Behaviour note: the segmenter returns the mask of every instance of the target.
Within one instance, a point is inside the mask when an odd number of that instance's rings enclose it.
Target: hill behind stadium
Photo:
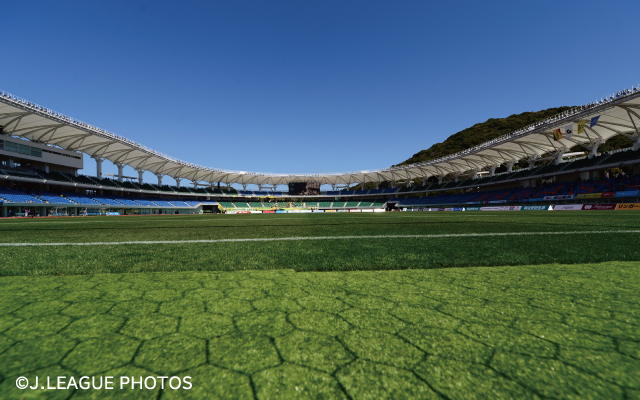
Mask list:
[[[452,135],[442,142],[435,144],[426,150],[422,150],[397,165],[404,165],[428,161],[456,153],[499,137],[502,135],[515,131],[526,126],[553,116],[572,108],[567,106],[551,108],[535,112],[526,112],[511,115],[505,118],[491,118],[484,122],[476,124]],[[600,147],[600,151],[609,151],[631,146],[631,140],[623,136],[615,136]],[[571,149],[576,151],[585,150],[578,146]]]

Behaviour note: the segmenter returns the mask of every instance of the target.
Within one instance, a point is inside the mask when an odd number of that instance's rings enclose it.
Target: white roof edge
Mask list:
[[[640,97],[640,86],[618,92],[614,95],[608,96],[603,100],[576,107],[537,123],[528,126],[481,144],[454,154],[425,162],[398,166],[384,169],[334,173],[298,174],[270,173],[224,170],[206,167],[183,161],[156,151],[126,138],[70,117],[0,90],[0,102],[4,103],[42,117],[124,145],[134,150],[140,151],[168,162],[207,173],[225,174],[229,176],[228,181],[235,182],[241,177],[264,178],[263,183],[267,183],[270,178],[287,178],[286,182],[314,178],[320,178],[313,181],[330,184],[355,183],[354,176],[362,176],[363,181],[380,181],[372,178],[377,174],[386,173],[391,174],[407,170],[424,168],[454,161],[529,135],[538,134],[553,128],[578,120],[587,116],[603,112],[629,100]],[[182,176],[176,176],[176,178],[189,179]],[[193,175],[198,180],[203,180]]]

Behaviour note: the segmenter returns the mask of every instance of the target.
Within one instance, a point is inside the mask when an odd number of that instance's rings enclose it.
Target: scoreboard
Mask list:
[[[320,183],[298,182],[291,182],[288,184],[289,188],[289,195],[320,195]]]

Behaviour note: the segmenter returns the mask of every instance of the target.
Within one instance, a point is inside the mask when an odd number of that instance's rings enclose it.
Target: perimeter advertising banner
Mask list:
[[[314,213],[323,213],[326,211],[324,210],[313,210]]]
[[[581,204],[573,204],[571,205],[558,205],[554,206],[554,211],[565,211],[578,210],[582,210],[583,205]]]
[[[588,193],[586,194],[580,194],[575,197],[579,198],[600,198],[602,197],[602,193]]]
[[[617,210],[636,210],[640,211],[640,203],[619,203],[621,204],[617,204],[616,209]]]
[[[375,209],[372,211],[377,212],[385,212],[385,209]]]
[[[374,210],[372,209],[362,209],[361,212],[374,212]]]
[[[608,197],[614,197],[615,193],[613,192],[605,192],[604,194],[603,192],[601,197],[605,198]]]
[[[265,211],[262,212],[266,214],[269,213],[275,213],[275,211],[271,210],[267,210]]]
[[[575,195],[556,195],[554,196],[546,196],[545,195],[544,200],[559,200],[570,199],[574,199],[575,197]]]
[[[617,204],[586,204],[588,205],[583,205],[582,211],[583,210],[615,210],[617,206]]]
[[[467,207],[466,206],[465,211],[481,211],[481,207]]]
[[[550,206],[546,205],[542,206],[522,206],[521,211],[535,211],[550,210]]]
[[[495,206],[491,207],[481,207],[481,211],[519,211],[524,207],[520,206]]]
[[[635,197],[640,196],[640,191],[618,191],[620,192],[615,192],[614,198],[615,197]]]
[[[287,211],[283,210],[276,210],[275,213],[287,213]]]
[[[337,212],[337,210],[323,210],[328,213],[333,213]]]

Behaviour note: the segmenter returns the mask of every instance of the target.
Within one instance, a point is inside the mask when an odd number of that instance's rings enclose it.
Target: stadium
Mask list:
[[[592,209],[615,209],[617,204],[638,203],[638,180],[640,152],[640,89],[636,87],[616,93],[598,102],[575,108],[455,154],[426,162],[399,166],[381,170],[323,174],[276,174],[234,171],[199,166],[167,156],[132,141],[5,92],[0,92],[0,128],[4,138],[0,143],[2,189],[0,193],[2,216],[21,215],[27,210],[39,215],[115,215],[229,213],[362,212],[378,212],[395,209],[456,211],[491,210],[484,204],[494,204],[494,211],[504,207],[558,207],[565,210]],[[632,139],[632,147],[610,152],[598,152],[599,146],[617,135]],[[623,179],[614,180],[604,175],[607,169],[629,166],[633,171]],[[78,175],[84,164],[85,155],[96,162],[97,176]],[[102,163],[106,160],[118,167],[118,175],[111,178],[102,175]],[[145,170],[157,176],[157,183],[142,182]],[[124,166],[136,169],[138,177],[124,177]],[[162,185],[163,175],[175,179],[176,186]],[[333,190],[320,192],[321,185],[330,185]],[[522,161],[528,163],[527,167],[516,167]],[[366,190],[367,183],[376,187]],[[583,151],[571,152],[577,146]],[[247,190],[249,184],[258,190]],[[419,178],[422,185],[413,185]],[[353,191],[351,185],[360,185]]]
[[[377,170],[321,174],[275,174],[214,169],[175,159],[132,141],[8,93],[0,94],[0,207],[3,219],[0,223],[0,398],[30,396],[74,398],[292,398],[303,395],[312,398],[635,398],[639,396],[638,263],[640,159],[640,88],[634,87],[527,126],[461,152],[433,160]],[[619,135],[632,141],[632,147],[600,152],[598,147]],[[78,174],[85,162],[96,162],[96,176]],[[119,174],[103,177],[102,162],[114,163]],[[123,176],[125,165],[139,171],[139,177]],[[157,176],[157,182],[143,182],[146,170]],[[165,175],[175,179],[176,186],[163,185]]]
[[[640,87],[633,38],[640,37],[640,2],[571,2],[279,1],[36,1],[2,3],[4,51],[0,72],[0,400],[292,400],[478,400],[482,399],[581,400],[640,400]]]

